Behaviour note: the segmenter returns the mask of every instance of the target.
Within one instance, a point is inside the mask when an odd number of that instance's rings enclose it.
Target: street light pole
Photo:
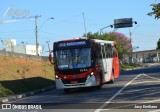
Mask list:
[[[130,26],[129,29],[130,41],[130,51],[129,62],[132,63],[132,54],[133,50],[132,43],[132,35],[138,26],[139,26],[141,25],[137,25],[133,31],[131,33]]]
[[[111,27],[112,29],[113,25],[109,25],[109,26],[104,27],[100,29],[100,37],[102,33],[102,31],[106,28]]]
[[[129,28],[129,32],[130,38],[130,54],[129,59],[129,63],[132,63],[132,34],[130,30],[130,26]]]

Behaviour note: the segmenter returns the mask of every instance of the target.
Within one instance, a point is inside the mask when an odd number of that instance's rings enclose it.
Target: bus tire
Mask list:
[[[102,88],[103,83],[102,82],[102,75],[100,73],[100,78],[99,85],[97,87],[98,89]]]
[[[113,70],[111,75],[112,79],[109,81],[112,85],[114,82],[114,73]]]
[[[69,93],[70,91],[70,89],[64,89],[65,94],[66,93]]]

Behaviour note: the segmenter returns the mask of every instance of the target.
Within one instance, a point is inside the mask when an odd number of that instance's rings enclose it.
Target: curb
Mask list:
[[[29,92],[22,94],[12,95],[5,97],[0,98],[0,105],[2,103],[6,103],[12,101],[23,98],[30,96],[36,95],[39,94],[53,90],[57,87],[54,86],[52,86],[42,89]]]

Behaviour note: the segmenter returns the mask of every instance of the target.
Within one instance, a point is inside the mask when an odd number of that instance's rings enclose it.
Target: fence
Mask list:
[[[8,56],[12,57],[25,58],[35,60],[46,60],[44,61],[48,60],[48,57],[46,56],[37,56],[33,55],[23,54],[13,52],[9,52],[4,50],[0,50],[0,56]]]

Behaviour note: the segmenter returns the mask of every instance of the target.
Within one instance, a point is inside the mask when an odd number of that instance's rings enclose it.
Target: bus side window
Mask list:
[[[93,61],[93,65],[96,65],[94,64],[98,63],[98,56],[99,58],[98,54],[99,54],[98,46],[95,42],[92,46],[91,50],[92,52],[92,57],[93,55],[92,59],[95,61]]]
[[[107,58],[110,58],[110,51],[109,44],[107,44],[106,47]]]
[[[112,47],[110,43],[109,46],[109,57],[112,58]]]
[[[113,46],[113,57],[117,57],[117,54],[115,46]]]
[[[104,58],[108,58],[109,54],[108,53],[108,47],[106,43],[105,46],[105,51],[106,57]]]
[[[106,52],[105,45],[102,46],[103,50],[103,59],[106,58]]]
[[[113,58],[114,57],[113,50],[113,46],[111,46],[111,57]]]
[[[99,43],[98,45],[98,49],[99,49],[98,53],[99,55],[99,59],[102,59],[102,47]]]

